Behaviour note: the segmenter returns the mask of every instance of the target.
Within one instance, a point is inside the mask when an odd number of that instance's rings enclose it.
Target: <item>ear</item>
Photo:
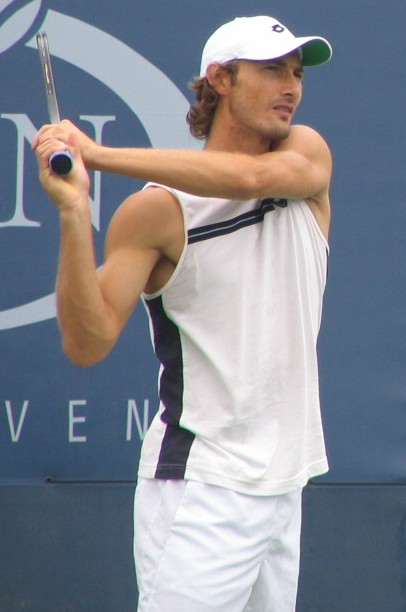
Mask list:
[[[220,64],[216,63],[213,63],[208,66],[206,73],[206,76],[209,83],[218,95],[222,96],[227,95],[231,86],[232,82],[232,74]]]

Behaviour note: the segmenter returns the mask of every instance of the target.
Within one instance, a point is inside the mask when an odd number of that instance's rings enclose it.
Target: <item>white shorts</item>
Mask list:
[[[295,611],[299,569],[302,489],[289,494],[274,496],[254,496],[237,493],[231,490],[192,481],[140,479],[135,493],[134,553],[139,594],[138,612],[244,612],[291,612]]]

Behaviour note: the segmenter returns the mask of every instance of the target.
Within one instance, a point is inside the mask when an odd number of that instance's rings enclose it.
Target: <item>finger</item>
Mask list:
[[[66,144],[61,141],[57,139],[48,139],[40,142],[36,149],[36,154],[41,167],[43,168],[48,165],[49,160],[56,152],[66,150]]]
[[[32,142],[32,148],[35,150],[40,142],[50,138],[57,138],[66,143],[68,139],[70,131],[68,128],[72,125],[69,121],[65,120],[57,124],[47,124],[41,127],[41,128],[36,134]]]
[[[51,124],[45,124],[47,125],[43,125],[40,129],[35,135],[31,145],[33,150],[36,150],[39,144],[40,140],[43,136],[45,134],[51,130],[54,126]]]

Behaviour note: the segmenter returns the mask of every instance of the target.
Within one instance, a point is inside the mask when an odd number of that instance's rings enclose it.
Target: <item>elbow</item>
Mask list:
[[[58,316],[59,329],[61,337],[62,351],[66,358],[74,365],[81,368],[87,368],[103,360],[110,352],[116,343],[118,336],[116,328],[111,325],[106,326],[94,326],[75,325],[70,321]]]
[[[62,349],[64,354],[72,364],[80,368],[87,368],[92,366],[103,360],[109,353],[112,347],[108,346],[88,347],[81,344],[64,339],[62,343]]]
[[[240,185],[238,197],[246,200],[263,197],[268,194],[269,188],[269,165],[259,160],[254,160],[251,168],[250,168],[245,172],[240,174]]]
[[[261,196],[260,182],[256,174],[253,173],[247,174],[234,177],[233,181],[227,189],[223,197],[226,197],[235,200],[250,200]]]

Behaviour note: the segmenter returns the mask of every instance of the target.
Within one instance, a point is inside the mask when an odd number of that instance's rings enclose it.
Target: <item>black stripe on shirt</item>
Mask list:
[[[266,213],[275,210],[275,206],[282,207],[287,207],[287,199],[263,198],[260,202],[259,207],[230,219],[224,221],[195,228],[188,231],[188,244],[190,244],[230,233],[251,225],[262,222]]]
[[[165,433],[162,443],[157,467],[155,473],[155,478],[160,479],[184,479],[187,461],[195,436],[189,431],[179,426],[175,426],[168,424]]]
[[[160,297],[145,301],[150,313],[153,330],[155,352],[163,367],[160,382],[159,395],[164,408],[161,419],[166,425],[166,431],[162,443],[155,477],[178,479],[184,477],[187,461],[195,435],[179,425],[183,407],[183,392],[184,388],[182,351],[179,330],[175,323],[168,318],[163,306],[162,297]]]

